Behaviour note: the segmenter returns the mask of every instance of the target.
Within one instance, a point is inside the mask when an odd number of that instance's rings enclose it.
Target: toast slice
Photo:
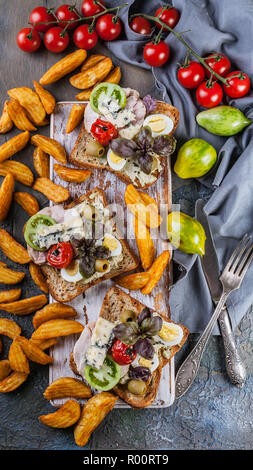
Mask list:
[[[128,391],[127,385],[119,383],[113,390],[118,396],[134,408],[143,408],[151,405],[155,399],[157,394],[160,382],[162,369],[180,349],[186,341],[189,334],[189,330],[185,326],[178,324],[183,330],[183,337],[179,345],[170,347],[170,358],[166,359],[159,351],[159,366],[152,374],[151,379],[147,387],[146,393],[142,396],[134,395]],[[124,310],[131,310],[136,314],[137,318],[145,306],[145,305],[138,301],[122,290],[115,286],[109,289],[106,294],[103,302],[99,316],[111,322],[119,322],[121,315]],[[75,374],[79,375],[72,351],[70,359],[70,366]],[[159,313],[160,316],[167,322],[176,323],[171,320]]]
[[[109,171],[113,173],[126,184],[134,184],[135,187],[144,189],[147,188],[155,183],[161,175],[164,169],[164,158],[168,157],[159,157],[160,168],[153,172],[151,176],[148,175],[150,180],[142,182],[136,177],[131,178],[129,175],[124,172],[124,167],[121,171],[113,170],[108,163],[106,157],[98,157],[90,156],[86,151],[86,143],[93,138],[85,129],[83,124],[78,137],[69,158],[70,163],[81,168],[94,168]],[[174,126],[170,135],[173,135],[177,127],[179,120],[179,114],[178,109],[167,103],[159,101],[158,100],[156,110],[151,114],[157,113],[166,115],[173,120]],[[142,172],[142,178],[146,175]]]
[[[122,237],[115,224],[113,224],[116,235],[122,246],[122,253],[123,257],[117,267],[113,267],[109,272],[98,278],[84,284],[82,280],[75,283],[69,282],[63,279],[58,269],[46,264],[41,266],[44,275],[45,275],[50,293],[55,300],[59,302],[68,302],[84,292],[92,286],[118,275],[135,269],[139,263],[137,256],[133,253],[127,243]],[[76,200],[67,205],[64,209],[71,209],[86,199],[89,199],[92,203],[92,197],[96,193],[101,200],[104,208],[107,204],[105,192],[99,188],[94,188]]]

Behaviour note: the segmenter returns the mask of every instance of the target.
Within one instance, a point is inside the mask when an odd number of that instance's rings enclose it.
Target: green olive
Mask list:
[[[94,139],[90,140],[88,140],[86,144],[86,153],[91,156],[97,157],[101,157],[103,156],[105,152],[105,148],[97,141]]]
[[[136,318],[136,314],[132,311],[128,309],[127,309],[123,310],[123,311],[120,316],[120,319],[122,323],[129,321],[135,320]]]
[[[107,260],[103,259],[96,259],[95,264],[95,270],[99,272],[106,272],[108,270],[109,266],[109,262]]]
[[[129,392],[134,394],[137,395],[144,395],[146,390],[146,384],[143,380],[139,380],[133,379],[128,382],[128,388]]]

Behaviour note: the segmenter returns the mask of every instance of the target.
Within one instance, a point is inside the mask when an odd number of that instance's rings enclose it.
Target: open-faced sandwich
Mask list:
[[[84,122],[70,157],[70,161],[73,165],[86,168],[94,168],[111,171],[127,184],[132,184],[140,188],[145,188],[155,183],[162,173],[165,160],[174,152],[176,143],[173,136],[179,120],[179,114],[176,108],[164,102],[158,101],[148,95],[142,99],[137,91],[130,88],[122,88],[118,85],[109,83],[101,83],[95,87],[91,94],[89,102],[86,106],[84,113]]]
[[[88,288],[105,280],[134,269],[138,266],[138,259],[131,251],[127,243],[121,236],[108,209],[104,191],[96,187],[65,207],[58,205],[44,208],[28,220],[25,226],[24,235],[29,253],[34,263],[41,265],[41,269],[46,277],[50,293],[58,302],[67,302],[84,292]]]
[[[97,322],[88,324],[84,329],[71,354],[70,364],[74,373],[81,376],[95,389],[101,391],[113,390],[121,398],[131,406],[141,408],[151,405],[158,392],[162,369],[182,346],[188,337],[188,329],[153,311],[117,287],[112,287],[106,293]]]

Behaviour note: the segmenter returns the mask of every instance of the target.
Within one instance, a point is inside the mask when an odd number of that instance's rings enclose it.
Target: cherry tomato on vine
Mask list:
[[[151,34],[152,28],[150,22],[145,18],[141,16],[139,16],[134,18],[133,18],[130,23],[130,27],[135,33],[146,35]]]
[[[229,86],[223,85],[224,91],[229,97],[235,98],[239,98],[247,94],[250,88],[250,80],[248,76],[244,73],[241,71],[235,71],[230,73],[224,78],[228,78],[229,80],[228,79]],[[235,78],[234,75],[238,75]]]
[[[168,60],[170,56],[170,49],[168,45],[163,41],[161,41],[157,44],[150,42],[145,45],[143,53],[144,59],[148,64],[155,67],[159,67],[165,64]]]
[[[223,54],[219,54],[213,53],[208,56],[205,60],[206,64],[215,72],[224,77],[229,71],[231,67],[231,64],[229,59]],[[211,74],[208,69],[205,69],[206,75],[206,76],[210,78]]]
[[[73,258],[74,254],[72,246],[70,242],[61,242],[57,244],[52,246],[49,251],[47,255],[47,260],[49,264],[55,267],[60,269],[65,267],[69,265]]]
[[[99,5],[94,2],[94,0],[84,0],[81,7],[82,15],[85,17],[87,17],[95,15],[103,11],[103,8]],[[98,2],[104,6],[104,1],[101,0]]]
[[[217,106],[221,102],[223,95],[222,87],[215,81],[210,83],[208,79],[207,81],[202,82],[197,89],[196,94],[196,98],[199,104],[204,107],[209,108],[211,108]]]
[[[46,7],[40,6],[42,7],[38,7],[34,8],[30,14],[29,19],[29,23],[52,22],[53,20],[55,23],[55,18],[53,14],[52,15],[52,10]],[[45,32],[49,29],[55,25],[52,23],[50,24],[43,24],[35,26],[36,31],[41,32]]]
[[[41,42],[41,38],[39,33],[35,30],[31,33],[32,29],[30,28],[22,28],[17,35],[16,41],[19,48],[24,51],[27,52],[33,52],[37,50],[40,46]]]
[[[79,48],[87,50],[92,49],[96,45],[98,40],[98,36],[95,30],[94,29],[90,30],[90,25],[86,24],[79,26],[74,32],[73,36],[73,40],[76,46]]]
[[[57,8],[57,9],[55,13],[59,21],[63,21],[65,22],[60,24],[63,29],[66,25],[68,30],[72,30],[72,29],[76,28],[79,23],[77,22],[71,23],[67,26],[67,21],[72,21],[78,19],[79,17],[77,13],[74,5],[64,4]]]
[[[51,28],[45,33],[44,38],[44,43],[46,48],[50,51],[56,53],[64,51],[67,47],[69,43],[69,36],[66,30],[63,34],[63,29],[57,26],[52,28]]]
[[[120,35],[121,31],[122,28],[120,19],[115,15],[113,14],[106,14],[98,18],[96,25],[96,30],[100,38],[106,41],[110,41],[115,39]]]
[[[168,6],[162,6],[157,9],[155,16],[157,17],[168,26],[173,29],[175,27],[179,20],[180,16],[179,12],[176,8]],[[158,23],[156,22],[157,26],[160,30],[162,26]]]
[[[195,61],[191,61],[183,64],[182,64],[178,70],[178,79],[181,85],[186,88],[191,89],[197,88],[202,82],[204,80],[205,76],[205,71],[203,66],[199,63]]]

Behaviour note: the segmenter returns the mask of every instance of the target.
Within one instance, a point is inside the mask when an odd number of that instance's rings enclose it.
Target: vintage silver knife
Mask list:
[[[222,286],[219,277],[220,275],[217,257],[213,242],[212,236],[210,230],[207,217],[203,210],[206,203],[204,200],[198,200],[196,204],[196,211],[197,219],[202,225],[206,234],[205,255],[201,257],[201,265],[206,278],[214,305],[217,305],[218,302],[222,293]],[[224,345],[225,353],[226,370],[231,382],[239,388],[242,388],[246,379],[246,370],[236,346],[234,335],[231,326],[229,315],[225,306],[221,312],[219,317],[218,322]]]

